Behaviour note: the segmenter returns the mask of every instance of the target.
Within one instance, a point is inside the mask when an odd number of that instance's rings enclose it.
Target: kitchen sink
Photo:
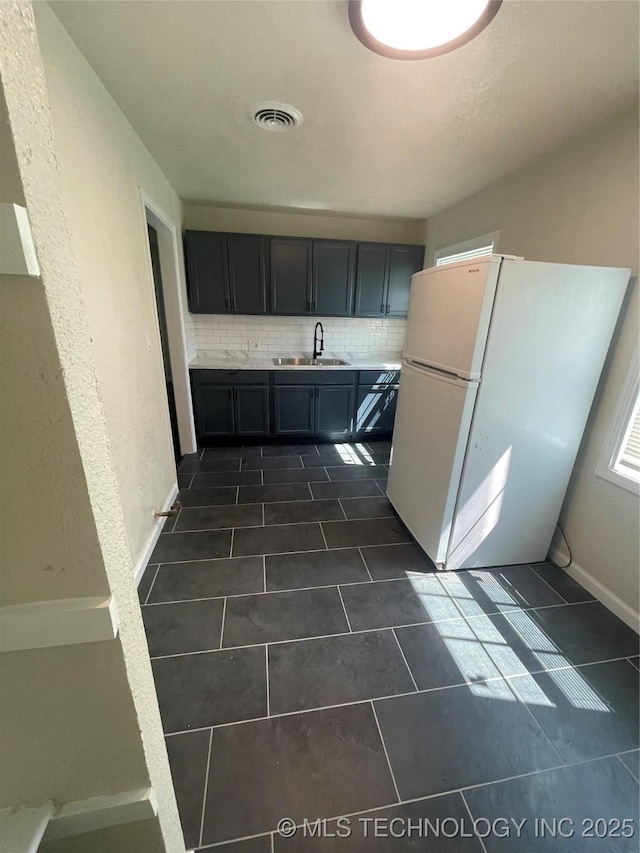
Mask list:
[[[335,358],[323,358],[296,357],[292,358],[274,358],[273,361],[274,365],[309,366],[338,366],[349,365],[349,362]]]

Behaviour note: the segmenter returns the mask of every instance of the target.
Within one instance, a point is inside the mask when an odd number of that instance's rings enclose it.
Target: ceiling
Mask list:
[[[505,0],[496,18],[478,38],[451,54],[411,63],[388,59],[369,52],[350,31],[346,0],[208,0],[149,0],[145,3],[114,0],[63,0],[50,5],[113,96],[182,199],[194,202],[303,209],[371,216],[427,217],[501,177],[565,138],[627,105],[638,93],[638,3],[627,0]],[[260,100],[278,100],[296,106],[305,116],[301,128],[285,133],[269,133],[251,124],[249,106]]]

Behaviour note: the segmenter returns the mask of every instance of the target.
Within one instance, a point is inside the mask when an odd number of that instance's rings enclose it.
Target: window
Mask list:
[[[640,490],[640,359],[637,349],[628,369],[609,435],[596,471],[597,475],[637,494]]]
[[[494,232],[490,234],[437,250],[434,255],[434,266],[440,266],[446,264],[468,260],[472,260],[492,253],[498,237],[498,232]]]

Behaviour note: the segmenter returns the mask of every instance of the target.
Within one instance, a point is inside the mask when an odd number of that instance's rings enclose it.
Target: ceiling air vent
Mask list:
[[[252,107],[253,122],[257,125],[266,130],[280,132],[293,129],[301,125],[303,121],[303,116],[298,110],[289,105],[273,102],[263,102]]]

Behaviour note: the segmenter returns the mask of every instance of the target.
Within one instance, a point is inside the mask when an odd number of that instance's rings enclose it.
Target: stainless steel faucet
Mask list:
[[[324,330],[321,322],[317,322],[314,330],[313,353],[313,359],[317,359],[321,354],[324,350]],[[320,329],[320,336],[318,339],[318,326]],[[317,348],[319,343],[319,349]]]

